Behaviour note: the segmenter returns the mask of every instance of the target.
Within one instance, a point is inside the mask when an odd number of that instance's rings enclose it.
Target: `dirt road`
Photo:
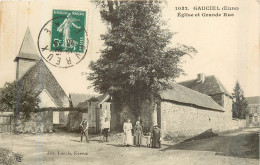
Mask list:
[[[147,164],[151,165],[166,164],[205,165],[259,165],[259,153],[258,149],[259,143],[259,128],[252,128],[233,133],[225,134],[215,137],[199,140],[176,144],[165,142],[160,150],[147,148],[143,147],[139,148],[135,147],[124,147],[119,141],[115,142],[101,143],[98,141],[98,137],[92,137],[90,143],[79,143],[79,134],[67,133],[40,134],[38,135],[12,135],[0,134],[0,146],[7,148],[24,155],[23,161],[18,165],[67,165],[76,164],[85,165],[124,164]]]

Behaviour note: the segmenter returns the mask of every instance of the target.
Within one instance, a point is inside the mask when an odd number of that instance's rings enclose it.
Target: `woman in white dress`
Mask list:
[[[127,122],[124,123],[123,127],[124,133],[124,137],[123,141],[125,146],[128,146],[133,144],[132,128],[132,123],[130,121],[132,120],[128,119],[127,118]]]

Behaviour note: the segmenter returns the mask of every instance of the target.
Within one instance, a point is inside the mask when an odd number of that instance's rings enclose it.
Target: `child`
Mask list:
[[[104,142],[105,137],[106,138],[106,142],[108,142],[108,135],[110,128],[110,121],[109,123],[108,118],[105,118],[105,121],[102,126],[101,133],[102,135],[103,133],[103,138],[102,142]]]
[[[151,146],[151,139],[152,141],[151,137],[151,133],[149,131],[147,136],[146,137],[147,139],[146,144],[147,142],[147,147],[150,148]]]

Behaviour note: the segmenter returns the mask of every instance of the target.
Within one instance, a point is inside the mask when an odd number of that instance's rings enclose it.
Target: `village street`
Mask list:
[[[176,144],[165,141],[160,150],[142,147],[141,148],[133,147],[123,147],[121,143],[121,139],[113,137],[109,143],[100,143],[98,136],[91,136],[91,140],[89,144],[84,142],[80,143],[79,140],[80,139],[79,134],[59,132],[55,133],[34,135],[27,134],[17,135],[0,134],[0,146],[14,151],[24,155],[22,162],[17,164],[26,165],[30,165],[34,164],[41,165],[60,165],[83,164],[136,164],[174,164],[219,165],[259,165],[259,154],[258,150],[259,142],[259,128],[247,128],[240,131],[225,134],[210,138]]]

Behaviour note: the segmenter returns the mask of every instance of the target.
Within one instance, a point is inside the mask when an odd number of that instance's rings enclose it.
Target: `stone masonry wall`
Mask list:
[[[14,127],[15,127],[14,131],[17,133],[41,133],[52,132],[53,130],[53,111],[51,110],[49,111],[31,112],[31,118],[28,120],[25,119],[22,114],[24,113],[22,112],[21,111],[20,116],[19,120],[15,121],[14,122]]]
[[[17,76],[16,78],[18,79],[22,77],[28,70],[29,68],[33,66],[36,62],[37,61],[24,59],[19,59],[19,61],[17,63],[17,70],[16,75],[17,73],[16,77]]]
[[[225,131],[229,128],[227,124],[229,119],[225,113],[226,112],[217,111],[202,109],[185,105],[183,105],[171,102],[162,101],[161,104],[161,127],[163,136],[167,135],[167,134],[174,137],[181,136],[193,136],[201,133],[209,129],[213,129],[213,132],[218,132]]]
[[[225,95],[224,96],[224,106],[225,112],[227,116],[231,121],[232,119],[232,100],[229,96]]]

